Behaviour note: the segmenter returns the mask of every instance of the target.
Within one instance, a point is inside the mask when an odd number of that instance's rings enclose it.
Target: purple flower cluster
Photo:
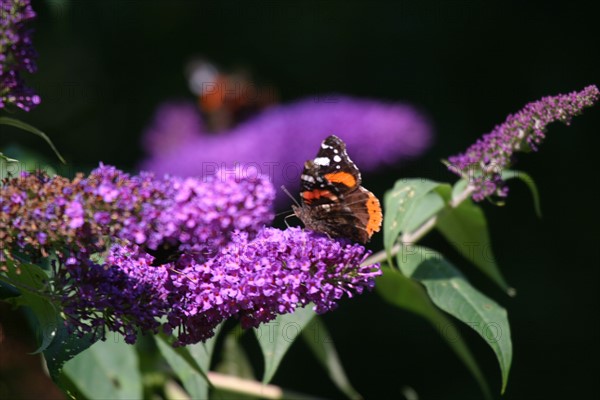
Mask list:
[[[513,157],[515,152],[532,150],[537,151],[539,145],[543,142],[547,126],[552,122],[559,121],[568,125],[573,117],[580,114],[585,107],[592,106],[600,96],[600,92],[596,86],[591,85],[578,92],[545,97],[540,100],[528,104],[521,110],[515,114],[508,116],[505,122],[497,126],[489,133],[484,135],[474,144],[461,154],[449,157],[449,170],[467,179],[474,190],[472,196],[475,201],[480,201],[489,196],[495,195],[501,197],[506,197],[509,192],[501,175],[502,170],[509,168],[514,161]]]
[[[243,231],[254,234],[273,218],[272,205],[275,190],[264,177],[242,178],[234,171],[219,171],[203,179],[166,177],[157,180],[151,172],[131,176],[110,166],[102,165],[85,178],[80,175],[72,180],[60,177],[49,178],[43,175],[25,174],[19,177],[5,180],[0,188],[0,234],[3,248],[19,251],[35,259],[56,251],[61,261],[73,256],[83,263],[92,253],[105,251],[108,238],[142,246],[154,251],[166,243],[182,251],[213,252],[228,241],[233,231]]]
[[[26,111],[30,110],[41,102],[40,97],[31,89],[26,87],[21,76],[22,70],[32,73],[36,71],[35,59],[37,55],[33,47],[31,38],[32,30],[26,26],[36,15],[30,4],[30,0],[0,0],[0,109],[12,104]]]
[[[206,132],[198,109],[191,103],[169,103],[160,107],[154,120],[145,135],[145,146],[151,156],[141,165],[142,169],[163,173],[171,173],[183,176],[201,176],[215,168],[239,164],[247,174],[260,173],[268,176],[276,188],[284,184],[291,190],[299,186],[299,178],[305,161],[314,157],[314,145],[330,134],[336,134],[344,140],[353,159],[365,171],[371,171],[379,167],[418,156],[428,147],[431,141],[431,129],[426,119],[411,106],[332,95],[327,102],[312,98],[285,105],[273,106],[229,131],[212,134]]]
[[[92,332],[103,338],[107,328],[116,332],[120,332],[128,343],[135,343],[138,330],[144,331],[157,332],[160,326],[158,319],[166,314],[170,308],[168,293],[165,289],[169,280],[168,270],[164,267],[151,267],[152,256],[140,251],[137,246],[120,246],[116,245],[110,251],[103,263],[96,263],[89,259],[81,261],[74,258],[67,259],[64,266],[56,272],[56,282],[63,310],[70,326],[80,334]]]
[[[374,277],[380,273],[379,266],[360,266],[368,255],[364,247],[296,228],[283,231],[263,226],[272,220],[273,187],[264,177],[240,178],[237,170],[221,170],[203,179],[166,177],[158,180],[150,173],[131,176],[113,167],[102,165],[86,177],[78,176],[73,180],[26,173],[19,177],[4,180],[0,186],[0,238],[3,254],[19,253],[16,265],[23,255],[35,260],[53,254],[53,286],[71,326],[80,334],[91,332],[103,337],[107,329],[123,333],[128,343],[134,343],[139,331],[157,332],[161,328],[177,337],[177,345],[196,343],[211,336],[216,325],[230,317],[238,317],[245,328],[272,320],[277,314],[289,313],[312,302],[316,311],[321,313],[334,308],[345,293],[350,297],[374,286]],[[178,256],[158,265],[150,253],[167,243],[177,246]]]
[[[239,316],[243,328],[257,326],[274,318],[279,314],[289,313],[312,302],[317,313],[323,313],[334,308],[345,293],[350,297],[374,286],[374,278],[381,273],[378,265],[360,266],[369,254],[363,246],[342,240],[334,240],[320,234],[291,227],[284,231],[272,228],[265,228],[252,240],[244,233],[234,237],[231,243],[222,249],[217,256],[204,264],[187,267],[173,282],[175,291],[180,294],[180,303],[174,305],[168,319],[167,326],[173,329],[179,328],[178,343],[183,345],[200,341],[210,337],[214,328],[222,321],[231,316]]]
[[[239,318],[243,327],[252,327],[271,320],[278,314],[289,313],[312,302],[316,312],[321,313],[333,309],[345,293],[350,297],[374,286],[374,277],[381,273],[378,265],[360,266],[368,254],[363,246],[342,240],[334,240],[316,233],[295,228],[282,231],[272,228],[264,228],[253,240],[245,231],[233,236],[232,241],[221,249],[216,256],[205,262],[197,262],[193,254],[186,254],[175,263],[157,267],[150,266],[150,257],[140,254],[135,246],[114,246],[106,260],[106,267],[92,263],[70,270],[73,290],[63,301],[65,310],[82,332],[106,326],[124,334],[129,343],[135,342],[137,329],[157,332],[163,320],[163,329],[177,338],[176,345],[193,344],[211,337],[216,326],[231,316]]]

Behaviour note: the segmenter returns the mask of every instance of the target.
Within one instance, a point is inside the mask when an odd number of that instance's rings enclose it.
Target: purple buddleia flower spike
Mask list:
[[[154,250],[165,244],[170,244],[182,251],[194,251],[209,254],[228,242],[233,231],[245,231],[252,235],[273,219],[272,204],[275,192],[268,179],[260,176],[244,177],[236,170],[217,171],[204,179],[167,177],[160,179],[149,173],[132,176],[110,166],[102,165],[85,177],[79,175],[73,180],[26,173],[19,177],[5,180],[0,187],[0,238],[4,247],[38,258],[52,252],[57,252],[63,261],[66,256],[65,249],[77,255],[81,253],[83,262],[92,253],[106,251],[106,239],[120,240]]]
[[[32,30],[27,27],[28,23],[35,18],[36,14],[31,7],[29,0],[0,0],[0,109],[5,108],[10,105],[14,105],[26,111],[30,110],[41,102],[40,97],[31,89],[26,87],[21,76],[22,70],[32,73],[36,71],[35,61],[37,54],[33,47],[31,38]]]
[[[271,320],[280,314],[291,313],[298,308],[312,303],[316,312],[321,313],[334,309],[343,296],[351,297],[373,288],[375,277],[382,274],[378,264],[365,266],[361,264],[369,254],[361,245],[332,239],[320,234],[295,228],[282,231],[272,228],[264,228],[253,240],[247,232],[240,232],[210,260],[204,261],[191,253],[183,256],[176,262],[157,267],[151,266],[152,257],[144,253],[135,245],[114,245],[102,265],[90,261],[83,263],[73,262],[64,267],[64,272],[59,274],[59,287],[67,287],[61,297],[64,310],[71,324],[79,334],[95,332],[102,338],[106,329],[122,333],[129,344],[135,342],[137,331],[157,332],[162,325],[162,330],[176,337],[175,345],[186,345],[206,340],[212,336],[217,325],[229,318],[239,318],[244,328],[253,327]]]
[[[92,332],[104,339],[106,329],[123,334],[127,343],[135,343],[138,330],[156,333],[160,326],[159,317],[166,315],[170,308],[168,287],[169,273],[166,267],[156,267],[150,266],[153,257],[140,251],[136,246],[114,246],[102,265],[87,260],[65,265],[57,274],[57,282],[60,288],[62,306],[69,323],[80,335]]]
[[[166,177],[160,180],[148,173],[132,176],[110,166],[102,165],[85,177],[80,175],[73,179],[25,173],[16,178],[5,179],[0,186],[0,241],[4,255],[19,254],[13,261],[18,265],[23,256],[35,261],[52,254],[52,287],[73,330],[81,335],[91,333],[103,339],[107,330],[122,333],[129,344],[135,342],[138,331],[158,332],[160,328],[176,337],[176,344],[183,345],[205,340],[211,336],[216,325],[231,317],[239,318],[243,327],[252,327],[312,303],[316,312],[322,313],[335,308],[343,296],[351,297],[373,287],[375,277],[381,273],[378,265],[361,266],[368,253],[363,246],[294,227],[284,231],[263,226],[272,220],[273,186],[263,177],[247,178],[238,169],[220,170],[205,179]],[[157,265],[150,250],[157,249],[165,243],[177,244],[180,255]]]
[[[181,270],[181,274],[174,276],[173,289],[180,303],[173,302],[167,326],[178,335],[177,345],[184,345],[202,341],[212,336],[214,327],[227,318],[234,316],[239,318],[243,327],[254,327],[271,320],[279,314],[291,313],[296,309],[313,302],[316,313],[322,313],[334,309],[345,294],[349,297],[374,287],[374,278],[381,273],[378,264],[365,266],[361,264],[369,254],[363,246],[343,240],[335,240],[321,234],[292,227],[283,231],[273,228],[265,228],[251,241],[245,232],[237,236],[212,259],[205,264],[189,266]]]
[[[508,116],[505,122],[497,126],[489,133],[484,135],[463,153],[448,158],[449,169],[453,172],[468,180],[472,188],[472,197],[476,202],[493,195],[505,198],[509,192],[501,175],[502,171],[507,169],[514,163],[514,153],[531,150],[536,151],[545,138],[546,127],[552,122],[559,121],[569,125],[572,117],[580,114],[585,107],[592,106],[600,96],[600,92],[596,86],[592,85],[578,92],[545,97],[540,100],[527,104],[523,109],[515,114]]]

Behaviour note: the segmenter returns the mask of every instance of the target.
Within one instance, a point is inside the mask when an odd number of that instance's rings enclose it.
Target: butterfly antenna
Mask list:
[[[290,198],[298,207],[302,207],[301,206],[294,196],[289,192],[285,186],[286,185],[282,185],[281,188],[284,193]]]
[[[275,217],[278,217],[282,215],[287,214],[289,215],[290,211],[288,210],[280,212],[276,214],[275,213]]]
[[[288,219],[288,218],[296,216],[295,213],[293,213],[288,215],[284,218],[284,222],[289,229],[290,227],[290,226],[287,221]]]
[[[175,273],[182,275],[186,278],[188,279],[193,283],[197,283],[197,280],[193,279],[183,272],[179,271],[172,267],[170,267],[169,270]]]

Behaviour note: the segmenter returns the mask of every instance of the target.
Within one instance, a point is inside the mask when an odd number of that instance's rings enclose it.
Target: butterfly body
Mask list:
[[[359,170],[347,153],[345,144],[338,136],[331,135],[324,140],[315,159],[306,162],[301,177],[301,206],[292,206],[295,214],[304,224],[308,229],[324,233],[332,237],[345,237],[357,242],[364,244],[369,241],[372,235],[380,230],[382,219],[381,207],[378,199],[369,191],[361,186],[361,175]]]

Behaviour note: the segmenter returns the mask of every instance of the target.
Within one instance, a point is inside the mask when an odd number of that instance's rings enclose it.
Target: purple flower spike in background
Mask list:
[[[364,171],[371,171],[379,167],[418,156],[428,147],[431,141],[431,132],[429,124],[423,116],[410,106],[338,96],[329,96],[327,102],[313,98],[303,100],[287,105],[272,106],[260,114],[228,131],[212,135],[205,132],[200,121],[198,111],[184,104],[168,104],[160,107],[155,120],[145,135],[146,147],[151,153],[149,158],[142,163],[142,169],[185,176],[202,176],[215,167],[229,167],[238,163],[250,173],[258,172],[269,176],[275,187],[285,184],[290,189],[297,187],[304,162],[314,156],[314,146],[330,134],[335,134],[344,140],[353,159]]]
[[[35,59],[37,55],[33,47],[31,38],[32,30],[27,27],[28,23],[35,18],[36,14],[31,7],[29,0],[0,0],[0,110],[12,104],[26,111],[30,110],[41,102],[40,97],[31,89],[26,87],[20,74],[23,70],[33,74],[36,70]]]
[[[196,105],[187,101],[181,101],[179,102],[172,102],[163,104],[157,111],[154,116],[154,122],[145,133],[143,146],[149,154],[169,154],[174,153],[180,150],[182,145],[192,141],[200,135],[205,133],[204,123]]]
[[[508,188],[501,176],[502,171],[507,169],[514,163],[514,153],[521,151],[538,150],[538,146],[543,142],[547,126],[552,122],[560,121],[568,125],[573,117],[581,113],[584,108],[593,105],[600,96],[600,92],[596,86],[591,85],[579,92],[573,92],[565,95],[549,96],[528,104],[520,111],[508,117],[505,122],[497,126],[489,133],[485,135],[463,153],[448,158],[449,170],[467,179],[473,190],[472,197],[475,201],[480,201],[489,196],[495,195],[501,197],[506,197],[508,193]]]

